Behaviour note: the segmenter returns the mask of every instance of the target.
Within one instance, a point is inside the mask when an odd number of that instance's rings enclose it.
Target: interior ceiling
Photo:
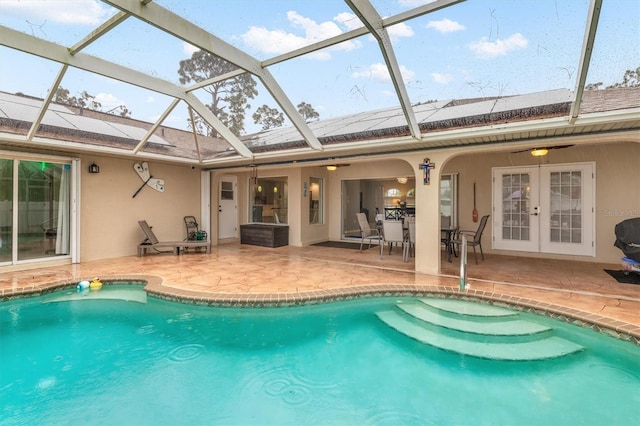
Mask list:
[[[24,135],[2,135],[2,140],[23,147],[47,147],[51,149],[99,152],[116,155],[171,159],[171,153],[162,151],[159,142],[156,151],[152,151],[153,137],[170,138],[161,127],[170,127],[168,120],[177,105],[184,105],[189,113],[202,117],[219,135],[225,146],[218,148],[216,142],[194,132],[190,140],[188,153],[176,160],[209,166],[297,160],[330,159],[365,154],[381,154],[386,152],[523,141],[538,146],[540,138],[557,137],[593,132],[610,122],[620,121],[616,117],[582,119],[581,106],[599,28],[604,0],[576,1],[573,6],[582,8],[580,22],[574,22],[570,32],[574,47],[567,67],[569,99],[560,113],[542,120],[512,120],[509,124],[438,130],[435,134],[425,132],[424,105],[438,105],[438,93],[426,93],[416,102],[416,80],[406,79],[404,62],[409,60],[405,46],[394,35],[398,28],[424,28],[435,22],[446,22],[446,13],[481,4],[496,22],[492,6],[509,4],[517,10],[516,2],[437,0],[407,10],[387,9],[385,1],[349,0],[327,2],[328,7],[336,7],[333,15],[347,12],[357,17],[361,24],[285,52],[263,58],[242,48],[227,37],[195,23],[191,16],[180,16],[180,2],[143,0],[103,0],[104,5],[115,8],[111,16],[83,35],[68,35],[74,41],[64,43],[49,39],[31,28],[31,33],[5,25],[0,25],[0,45],[12,50],[27,53],[59,65],[56,72],[48,77],[43,102]],[[397,131],[347,143],[327,143],[330,126],[340,121],[339,117],[322,118],[318,123],[305,121],[295,106],[301,101],[299,94],[291,95],[280,81],[288,80],[278,68],[290,64],[314,67],[314,62],[302,59],[327,54],[331,49],[349,42],[373,46],[387,75],[388,93],[393,99],[387,110]],[[167,106],[133,146],[90,146],[47,138],[42,131],[44,117],[51,112],[54,93],[73,69],[102,76],[168,99]],[[185,84],[113,60],[90,48],[125,28],[134,28],[139,32],[130,35],[132,42],[143,30],[164,36],[140,55],[142,61],[146,54],[162,55],[164,40],[176,40],[215,55],[234,65],[235,69],[196,83]],[[285,130],[262,132],[260,136],[236,135],[207,108],[202,89],[213,83],[243,74],[250,73],[286,118]],[[429,55],[433,41],[420,39],[411,51],[413,56],[424,56],[425,64],[443,62],[442,69],[447,69],[447,57]],[[483,42],[497,46],[507,43],[518,43],[521,38],[498,35],[501,27],[492,24],[489,39]],[[483,90],[477,93],[492,102],[492,114],[496,99],[519,94],[507,92],[505,83],[495,91]],[[504,79],[529,78],[549,70],[545,68],[538,70],[518,70]],[[638,107],[621,120],[630,124],[625,130],[638,124]],[[354,111],[356,122],[363,122],[368,103]],[[533,91],[546,91],[562,88],[541,83]],[[237,27],[259,28],[260,22],[242,22]],[[245,7],[265,5],[257,2],[244,2]],[[290,1],[291,10],[301,3]],[[538,46],[538,52],[554,47]],[[551,8],[555,2],[540,2]],[[3,63],[3,68],[20,65]],[[267,142],[252,145],[251,140]],[[629,64],[628,69],[633,69],[638,64]],[[614,74],[611,81],[622,77]],[[270,134],[277,143],[269,142]],[[312,87],[314,80],[305,83]],[[631,5],[631,13],[638,8]],[[608,24],[604,31],[612,31]],[[463,110],[465,104],[455,106]]]

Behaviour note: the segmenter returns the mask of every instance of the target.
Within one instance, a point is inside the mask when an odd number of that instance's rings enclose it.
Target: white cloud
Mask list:
[[[404,23],[400,23],[386,28],[389,35],[392,40],[396,40],[401,37],[410,37],[414,35],[412,28]]]
[[[303,31],[301,36],[281,29],[270,30],[264,27],[251,26],[241,37],[246,45],[260,52],[272,55],[288,52],[343,33],[337,22],[328,21],[319,23],[303,16],[294,11],[288,11],[287,17],[292,27]],[[343,50],[348,51],[361,47],[359,41],[346,41],[339,44],[315,53],[311,56],[317,59],[329,59],[331,51]],[[342,14],[333,19],[348,28],[353,23],[346,14]]]
[[[13,0],[1,0],[2,4],[2,15],[16,16],[22,19],[40,20],[66,24],[91,25],[97,25],[104,21],[106,17],[112,15],[113,11],[103,7],[102,3],[96,0],[45,0],[35,1]]]
[[[343,26],[349,31],[356,29],[363,26],[363,25],[359,18],[355,14],[346,12],[342,12],[332,19],[337,22]]]
[[[194,46],[189,43],[185,42],[183,42],[183,52],[190,58],[193,54],[194,53],[200,50],[200,49]]]
[[[447,84],[453,81],[455,77],[451,74],[445,73],[432,73],[431,75],[433,79],[434,82],[441,84]]]
[[[108,111],[114,108],[126,104],[113,95],[104,93],[100,93],[95,96],[95,100],[101,104],[103,111]]]
[[[389,71],[386,65],[382,63],[371,64],[368,68],[359,71],[355,71],[350,75],[355,78],[368,78],[378,82],[385,83],[391,82],[391,79]],[[415,72],[401,65],[400,68],[401,74],[404,82],[407,83],[415,79]]]
[[[475,55],[477,57],[481,59],[490,59],[499,56],[503,56],[512,51],[526,48],[528,44],[528,40],[520,33],[512,34],[509,38],[502,40],[497,40],[493,42],[488,41],[487,38],[482,38],[480,41],[470,44],[469,48]]]
[[[457,22],[445,18],[437,21],[429,21],[426,26],[426,28],[432,28],[441,33],[447,33],[465,30],[465,26]]]

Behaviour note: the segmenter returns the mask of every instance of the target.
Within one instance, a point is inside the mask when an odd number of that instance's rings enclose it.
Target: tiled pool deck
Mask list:
[[[321,247],[281,247],[276,249],[234,244],[225,244],[213,248],[210,254],[192,251],[182,255],[162,254],[139,257],[132,256],[78,264],[2,273],[0,277],[0,292],[2,300],[50,291],[63,287],[75,287],[78,281],[100,277],[103,282],[118,281],[145,281],[147,293],[156,297],[200,304],[224,306],[286,306],[369,296],[434,295],[480,299],[489,303],[513,306],[578,323],[640,343],[640,285],[620,284],[602,269],[621,269],[620,265],[487,255],[485,261],[476,266],[471,255],[468,270],[469,289],[460,291],[457,258],[452,264],[442,259],[442,275],[415,274],[413,259],[404,264],[401,253],[387,254],[381,260],[375,247],[366,251]]]

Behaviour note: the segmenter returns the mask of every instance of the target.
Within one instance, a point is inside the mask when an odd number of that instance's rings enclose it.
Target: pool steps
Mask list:
[[[396,305],[397,309],[377,313],[378,318],[395,330],[420,342],[448,351],[470,356],[496,360],[529,361],[557,358],[583,350],[582,346],[554,335],[552,329],[546,326],[520,319],[516,311],[498,307],[449,299],[429,299],[425,298],[416,303],[400,303]]]
[[[45,299],[43,303],[65,302],[83,300],[118,300],[141,303],[147,303],[147,293],[138,286],[109,286],[104,286],[98,291],[94,291],[87,289],[83,291],[71,290],[66,291],[49,299]]]

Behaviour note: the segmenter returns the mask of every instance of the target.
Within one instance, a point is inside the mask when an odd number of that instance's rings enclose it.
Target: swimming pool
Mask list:
[[[420,341],[438,335],[441,343],[461,333],[430,326],[411,337],[402,333],[397,318],[409,321],[409,331],[422,321],[402,309],[415,310],[424,302],[414,298],[365,299],[288,308],[243,309],[203,307],[148,298],[139,287],[106,286],[99,292],[78,293],[70,290],[0,304],[0,424],[366,424],[563,424],[630,425],[640,417],[640,347],[576,326],[517,311],[517,319],[530,325],[510,327],[508,318],[476,319],[486,329],[504,322],[491,337],[472,333],[470,347],[491,344],[514,344],[532,342],[532,333],[565,340],[580,348],[546,360],[524,361],[500,361],[440,349]],[[511,335],[510,328],[529,331]],[[455,316],[440,309],[443,319]],[[551,332],[525,328],[552,328]]]

